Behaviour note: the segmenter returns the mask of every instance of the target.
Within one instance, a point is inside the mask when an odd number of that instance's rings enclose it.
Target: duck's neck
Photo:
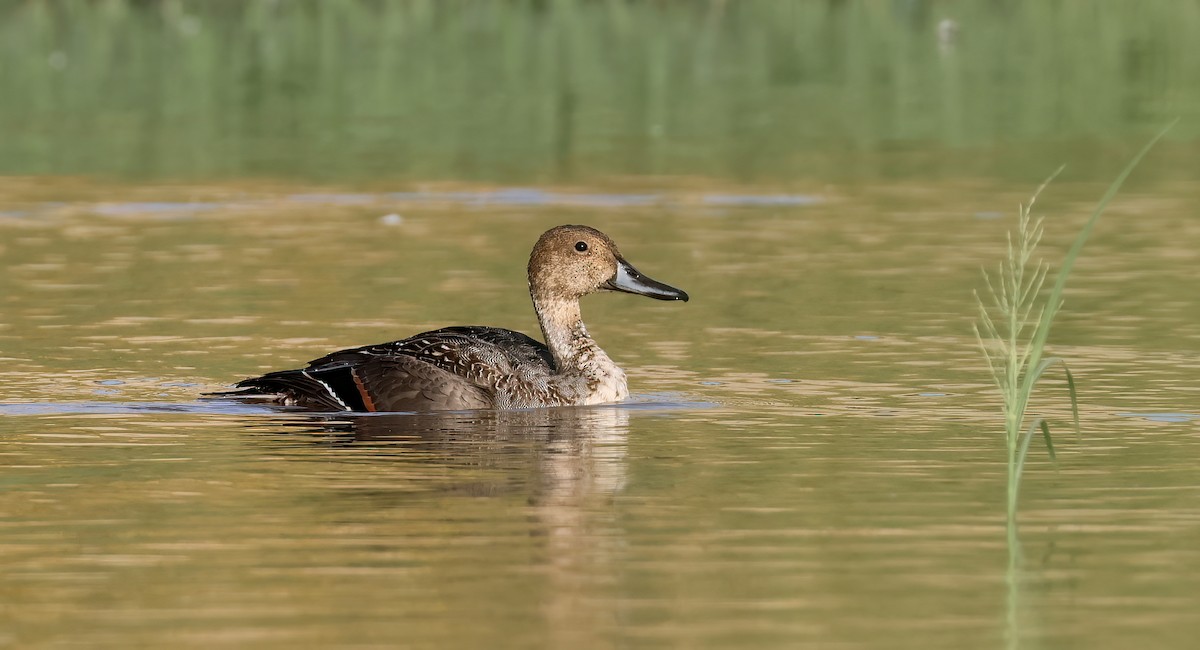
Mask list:
[[[582,320],[579,300],[534,295],[533,300],[535,309],[546,344],[555,362],[555,374],[564,378],[581,377],[586,380],[586,389],[589,394],[583,397],[582,403],[601,403],[621,400],[628,396],[625,373],[616,365],[590,336]]]

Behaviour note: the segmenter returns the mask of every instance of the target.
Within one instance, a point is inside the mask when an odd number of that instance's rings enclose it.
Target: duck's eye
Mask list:
[[[580,241],[575,244],[575,250],[579,252],[586,252],[588,249],[588,245],[585,241]]]

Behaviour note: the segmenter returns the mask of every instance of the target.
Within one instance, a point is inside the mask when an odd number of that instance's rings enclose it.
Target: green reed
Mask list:
[[[1048,422],[1044,417],[1036,417],[1026,426],[1026,414],[1036,386],[1048,370],[1061,366],[1065,375],[1076,435],[1080,432],[1078,398],[1074,379],[1064,359],[1044,354],[1052,323],[1063,303],[1063,292],[1072,267],[1100,216],[1128,177],[1149,151],[1179,119],[1158,133],[1139,151],[1110,185],[1069,249],[1048,294],[1042,295],[1050,266],[1035,255],[1044,231],[1044,219],[1032,215],[1034,204],[1047,185],[1062,171],[1062,166],[1037,188],[1030,200],[1019,206],[1016,228],[1008,235],[1007,255],[993,274],[984,271],[986,291],[984,296],[976,294],[979,311],[978,321],[974,326],[976,337],[995,382],[1003,396],[1007,461],[1006,531],[1008,558],[1005,576],[1007,588],[1005,637],[1007,649],[1014,650],[1020,647],[1023,585],[1020,545],[1016,519],[1021,479],[1032,440],[1040,432],[1052,461],[1055,456],[1053,440]]]
[[[1044,417],[1036,417],[1026,426],[1026,413],[1036,387],[1047,371],[1061,366],[1066,378],[1075,429],[1079,433],[1078,401],[1074,379],[1064,359],[1045,355],[1045,348],[1052,325],[1063,303],[1063,292],[1072,267],[1099,218],[1129,175],[1153,146],[1173,125],[1173,121],[1145,145],[1111,184],[1068,250],[1049,293],[1042,297],[1049,266],[1034,255],[1043,233],[1043,219],[1031,216],[1037,198],[1061,168],[1039,187],[1029,202],[1020,206],[1016,228],[1008,236],[1007,257],[992,275],[985,271],[986,295],[976,294],[979,312],[975,333],[994,380],[1002,395],[1007,449],[1007,513],[1010,535],[1014,534],[1020,484],[1030,445],[1035,435],[1040,431],[1050,457],[1054,459],[1054,447],[1049,425]]]
[[[1035,384],[1047,370],[1057,365],[1062,367],[1066,377],[1075,428],[1079,431],[1077,394],[1073,377],[1064,360],[1057,357],[1043,358],[1044,340],[1061,299],[1052,296],[1045,302],[1039,301],[1049,266],[1042,260],[1033,258],[1043,234],[1044,218],[1032,218],[1032,210],[1038,196],[1062,169],[1061,167],[1038,188],[1028,202],[1019,206],[1017,226],[1008,236],[1006,259],[1000,263],[994,275],[984,272],[989,304],[977,293],[979,317],[975,333],[994,380],[1002,393],[1008,460],[1008,488],[1007,511],[1010,522],[1015,515],[1021,474],[1034,432],[1041,430],[1049,455],[1054,459],[1054,448],[1048,424],[1044,418],[1037,418],[1021,433],[1026,411]],[[1068,256],[1059,277],[1064,279],[1074,259]],[[1091,226],[1090,220],[1080,235],[1085,238]]]

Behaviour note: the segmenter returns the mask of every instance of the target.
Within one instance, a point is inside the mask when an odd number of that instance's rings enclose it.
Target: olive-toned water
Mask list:
[[[107,2],[24,2],[1,6],[0,176],[0,647],[205,648],[1191,648],[1200,632],[1200,306],[1194,295],[1200,236],[1196,166],[1195,3],[891,2],[359,2]],[[309,415],[201,398],[245,376],[293,366],[341,347],[384,341],[451,324],[491,324],[537,334],[523,268],[537,235],[559,223],[586,223],[610,233],[641,272],[689,291],[686,305],[608,293],[584,300],[589,331],[630,374],[631,401],[604,407],[431,415]],[[1064,381],[1041,386],[1033,409],[1055,423],[1058,464],[1035,442],[1021,492],[1019,562],[1010,568],[1005,525],[1005,455],[999,401],[971,331],[981,267],[999,262],[1019,203],[1063,161],[1069,166],[1038,202],[1048,221],[1042,251],[1056,265],[1108,183],[1150,134],[1175,114],[1185,118],[1127,183],[1077,263],[1050,346],[1076,373],[1083,435],[1072,436]]]
[[[1008,631],[1001,419],[969,326],[980,263],[998,258],[1012,208],[1027,188],[942,186],[935,189],[823,190],[813,206],[711,206],[701,191],[664,193],[658,207],[468,206],[362,197],[352,206],[283,199],[182,209],[145,202],[142,211],[89,200],[3,221],[3,490],[1,494],[4,641],[12,646],[465,647],[996,647]],[[1035,452],[1022,503],[1023,575],[1015,595],[1018,639],[1033,647],[1186,647],[1194,637],[1200,580],[1196,312],[1188,279],[1200,233],[1189,212],[1196,186],[1161,186],[1116,204],[1080,263],[1053,346],[1078,375],[1083,404],[1083,438],[1060,437],[1058,471]],[[529,246],[544,228],[562,222],[586,222],[610,232],[642,271],[688,289],[692,302],[667,304],[614,293],[585,300],[592,333],[628,369],[635,398],[627,405],[510,413],[316,418],[196,399],[244,375],[293,365],[331,349],[393,338],[449,323],[487,323],[536,332],[522,273]],[[1047,195],[1048,253],[1060,254],[1099,187],[1062,183]],[[1037,406],[1064,421],[1064,390],[1047,384]]]

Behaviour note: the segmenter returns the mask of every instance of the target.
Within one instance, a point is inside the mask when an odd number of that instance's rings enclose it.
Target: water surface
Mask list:
[[[0,511],[5,643],[16,646],[291,647],[298,643],[343,647],[995,647],[1004,644],[1011,591],[1005,585],[1003,454],[997,402],[969,331],[979,265],[999,257],[1013,207],[1028,187],[986,186],[824,188],[813,202],[706,202],[703,195],[668,187],[651,204],[474,204],[469,200],[295,200],[292,189],[240,202],[215,187],[200,211],[133,202],[140,190],[113,190],[109,199],[21,203],[37,217],[0,219],[0,276],[3,280]],[[1197,187],[1171,184],[1121,199],[1080,261],[1054,343],[1080,379],[1084,436],[1061,438],[1057,471],[1035,450],[1022,503],[1023,572],[1015,596],[1016,640],[1030,647],[1186,647],[1197,633],[1200,426],[1197,310],[1187,282],[1198,232],[1188,215]],[[450,323],[487,323],[536,332],[524,284],[526,252],[542,229],[563,222],[590,223],[612,234],[639,269],[690,291],[688,304],[665,304],[624,295],[591,296],[583,305],[593,335],[629,370],[634,398],[628,405],[505,413],[322,417],[196,399],[243,376],[299,363],[334,348],[384,340]],[[1063,182],[1046,196],[1048,253],[1060,254],[1100,187]],[[1065,389],[1048,384],[1036,407],[1066,425]]]

